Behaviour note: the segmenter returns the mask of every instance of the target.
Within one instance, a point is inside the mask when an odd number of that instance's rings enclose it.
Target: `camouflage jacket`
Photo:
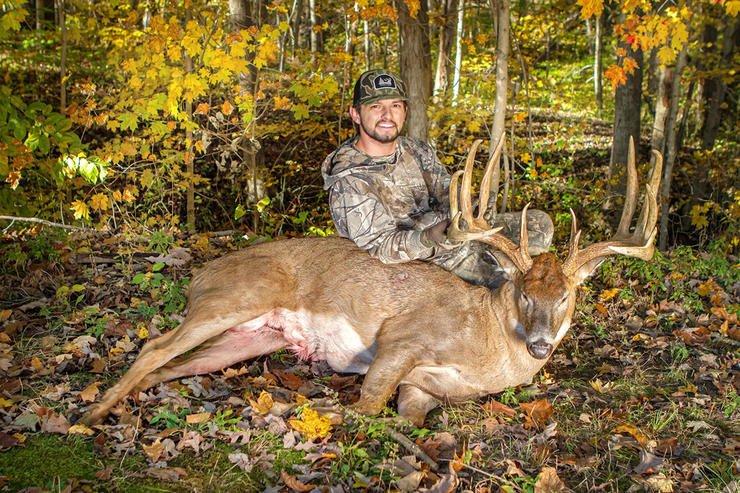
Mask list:
[[[326,158],[322,166],[325,187],[329,192],[330,209],[339,235],[351,239],[359,246],[387,264],[418,259],[428,260],[435,257],[435,249],[423,245],[420,238],[422,230],[449,218],[449,200],[447,194],[451,177],[437,159],[433,150],[428,144],[406,137],[399,137],[396,150],[392,155],[381,157],[371,157],[354,147],[356,137],[347,141]]]

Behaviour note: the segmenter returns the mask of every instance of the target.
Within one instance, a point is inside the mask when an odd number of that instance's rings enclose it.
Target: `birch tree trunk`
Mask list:
[[[452,104],[456,105],[459,94],[461,74],[462,54],[462,40],[464,33],[464,14],[465,0],[459,0],[457,16],[455,51],[455,58],[452,88]]]
[[[439,33],[438,54],[435,75],[433,94],[436,99],[443,99],[447,91],[449,79],[449,74],[451,66],[451,51],[458,15],[458,0],[442,0],[441,4],[443,11],[444,25],[440,28]]]
[[[496,92],[490,146],[489,151],[492,153],[505,131],[505,124],[508,84],[508,62],[510,51],[510,0],[498,0],[496,3],[496,15],[498,28],[497,33],[496,66]],[[496,200],[492,196],[491,200]]]
[[[677,153],[677,126],[676,124],[681,90],[680,77],[687,60],[687,50],[685,46],[680,53],[675,66],[670,88],[670,106],[666,120],[665,141],[665,156],[660,196],[661,210],[659,239],[658,242],[660,250],[665,251],[668,241],[668,225],[670,206],[670,193],[673,169]]]
[[[432,89],[431,59],[430,48],[427,0],[421,0],[419,8],[415,18],[411,16],[405,0],[396,0],[396,6],[398,17],[399,40],[401,47],[399,52],[400,64],[400,75],[406,84],[409,98],[408,105],[407,132],[410,137],[427,141],[429,124],[426,112]]]
[[[595,20],[594,53],[594,68],[593,72],[595,101],[600,115],[603,108],[603,93],[602,60],[602,36],[603,12]]]

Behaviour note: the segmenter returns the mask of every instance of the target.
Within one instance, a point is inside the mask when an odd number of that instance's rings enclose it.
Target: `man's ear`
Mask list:
[[[361,119],[360,118],[360,114],[358,110],[353,106],[350,106],[349,110],[349,114],[352,120],[355,124],[360,124]]]

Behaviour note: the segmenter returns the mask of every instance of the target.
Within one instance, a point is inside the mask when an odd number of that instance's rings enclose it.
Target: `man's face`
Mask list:
[[[406,103],[400,99],[385,99],[374,102],[361,105],[358,111],[355,107],[350,108],[350,114],[354,123],[359,124],[361,136],[364,133],[369,137],[379,142],[384,143],[393,142],[399,135],[405,122],[406,114]]]

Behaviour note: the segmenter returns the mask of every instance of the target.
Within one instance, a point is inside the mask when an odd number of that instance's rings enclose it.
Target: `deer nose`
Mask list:
[[[542,339],[527,344],[527,349],[531,356],[537,359],[543,359],[547,358],[550,354],[553,348],[553,346]]]

